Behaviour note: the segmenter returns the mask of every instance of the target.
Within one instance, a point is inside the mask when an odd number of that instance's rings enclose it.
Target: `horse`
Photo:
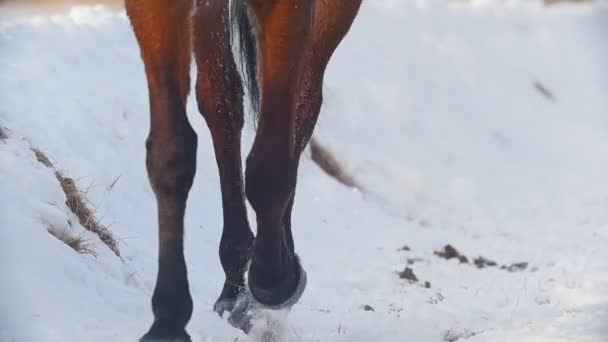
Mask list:
[[[158,271],[152,299],[153,323],[140,341],[191,341],[186,329],[193,309],[183,248],[184,217],[187,199],[195,175],[197,137],[186,116],[186,103],[190,88],[190,67],[193,56],[197,69],[195,90],[198,107],[210,131],[219,172],[223,215],[223,229],[219,246],[219,257],[226,279],[214,309],[221,317],[227,312],[229,323],[247,332],[251,308],[281,309],[290,307],[298,301],[306,285],[306,275],[294,246],[291,221],[300,157],[310,139],[321,109],[324,72],[332,55],[350,29],[363,0],[125,0],[126,11],[139,46],[148,85],[150,116],[150,130],[146,142],[146,169],[157,203],[159,245],[158,250]],[[254,141],[246,159],[244,177],[241,158],[241,132],[244,125],[245,89],[257,121]],[[246,212],[247,199],[256,213],[257,235],[252,234]]]

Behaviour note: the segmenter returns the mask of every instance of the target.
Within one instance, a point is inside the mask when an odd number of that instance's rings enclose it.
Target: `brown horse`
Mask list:
[[[158,272],[152,303],[155,321],[141,340],[190,341],[185,327],[191,316],[193,305],[189,289],[183,250],[183,221],[187,198],[195,173],[197,137],[186,116],[186,102],[190,87],[190,65],[193,54],[197,65],[196,95],[199,109],[210,129],[220,176],[224,225],[218,254],[227,279],[213,309],[219,313],[230,312],[229,322],[246,331],[248,327],[248,314],[255,306],[275,309],[289,307],[298,301],[306,285],[306,275],[295,252],[291,229],[291,218],[299,159],[310,138],[320,110],[324,72],[332,54],[348,31],[363,0],[126,0],[126,8],[141,51],[148,83],[151,118],[151,128],[146,143],[147,153],[146,164],[150,182],[157,199],[159,230],[159,249]],[[245,183],[242,174],[240,137],[244,121],[243,84],[247,86],[254,111],[258,113],[257,131],[252,148],[246,160]],[[257,234],[254,238],[247,219],[245,196],[256,212]],[[231,49],[237,44],[243,71],[241,77]]]

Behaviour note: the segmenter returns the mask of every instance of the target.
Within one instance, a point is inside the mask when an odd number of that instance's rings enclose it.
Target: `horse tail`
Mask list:
[[[238,53],[242,81],[249,95],[251,109],[256,115],[259,111],[260,92],[257,77],[257,50],[255,32],[248,14],[246,0],[231,0],[230,11],[230,26],[231,44],[236,47],[235,49]]]

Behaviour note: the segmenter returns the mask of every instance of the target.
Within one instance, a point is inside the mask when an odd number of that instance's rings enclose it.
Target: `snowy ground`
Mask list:
[[[461,338],[468,341],[582,341],[608,341],[608,102],[608,44],[608,8],[605,4],[543,8],[536,3],[473,1],[473,5],[445,5],[443,1],[367,0],[348,38],[337,52],[326,77],[325,102],[317,135],[371,193],[365,195],[345,188],[323,174],[311,161],[303,161],[294,216],[296,244],[310,278],[306,294],[284,322],[283,341],[440,341]],[[138,50],[124,14],[104,7],[75,7],[65,14],[2,20],[0,27],[0,123],[11,135],[0,144],[0,341],[135,341],[148,327],[152,319],[149,302],[156,271],[155,202],[145,174],[143,144],[148,128],[147,92]],[[199,136],[199,167],[187,214],[187,254],[195,311],[188,329],[196,342],[256,340],[230,327],[210,309],[224,278],[216,255],[221,223],[218,179],[207,130],[191,100],[188,113]],[[120,238],[123,262],[81,227],[65,204],[65,196],[51,170],[37,162],[30,146],[44,151],[59,169],[75,179],[97,209],[97,215]],[[432,255],[448,243],[472,259],[480,255],[504,265],[527,261],[527,269],[512,273],[497,267],[481,269]],[[46,232],[48,225],[66,228],[91,240],[99,256],[79,255]],[[421,281],[413,284],[397,276],[411,258],[419,260],[410,266]],[[246,145],[251,141],[252,128],[246,129]]]

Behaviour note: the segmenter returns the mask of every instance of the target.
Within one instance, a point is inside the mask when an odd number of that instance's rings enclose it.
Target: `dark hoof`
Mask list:
[[[153,324],[149,331],[138,341],[143,342],[192,342],[190,337],[183,328],[175,328],[175,324],[172,324],[164,320],[156,320]]]
[[[224,318],[225,314],[228,313],[227,321],[236,328],[248,333],[251,327],[250,321],[253,315],[253,302],[248,294],[241,288],[235,291],[235,286],[230,286],[227,283],[215,304],[213,309],[220,317]]]
[[[267,289],[256,285],[254,281],[254,277],[251,277],[251,261],[247,266],[247,275],[246,288],[251,297],[260,307],[275,310],[289,308],[298,302],[302,295],[305,289],[307,281],[306,273],[302,267],[298,256],[294,254],[294,271],[295,277],[287,281],[272,288]]]
[[[224,314],[232,312],[236,304],[236,299],[228,298],[219,298],[215,303],[213,309],[220,317],[224,317]]]
[[[247,334],[248,334],[251,328],[251,321],[254,316],[256,308],[256,304],[251,298],[248,294],[244,293],[237,298],[235,305],[231,311],[230,315],[228,318],[228,322],[234,327],[241,330]]]
[[[237,298],[245,291],[243,286],[234,285],[234,283],[226,280],[223,287],[222,291],[219,297],[216,301],[214,305],[213,310],[222,318],[226,312],[230,313],[234,308],[236,304]]]

